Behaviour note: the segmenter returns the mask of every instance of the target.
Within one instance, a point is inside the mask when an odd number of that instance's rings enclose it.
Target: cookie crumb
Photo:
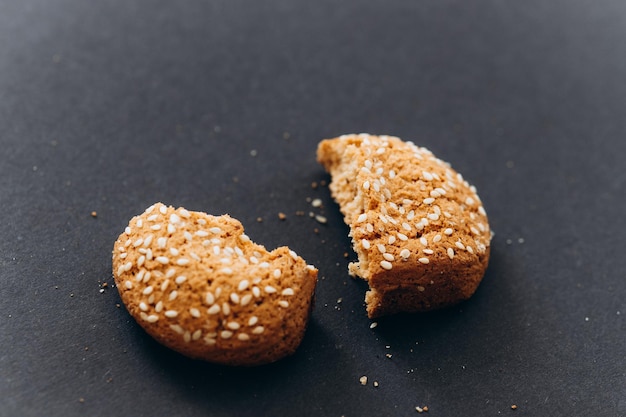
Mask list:
[[[263,218],[261,217],[257,217],[256,221],[259,223],[261,223],[263,220]]]
[[[281,212],[278,213],[278,218],[281,220],[285,220],[287,217],[285,213]]]
[[[366,385],[368,380],[367,376],[364,376],[360,377],[359,382],[360,380],[361,385]]]
[[[97,213],[96,211],[92,211],[91,213],[91,217],[95,218],[97,217]]]
[[[416,406],[415,408],[418,413],[428,412],[428,406],[424,406],[422,407]]]
[[[514,404],[510,406],[511,410],[515,410],[519,407],[515,404]]]
[[[318,187],[318,183],[316,182],[312,182],[311,184],[311,188],[313,189],[317,189]]]

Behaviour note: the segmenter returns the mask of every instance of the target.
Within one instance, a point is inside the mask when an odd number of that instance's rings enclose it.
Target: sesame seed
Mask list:
[[[200,316],[200,311],[196,308],[191,308],[190,307],[189,312],[193,317],[199,318]]]
[[[423,258],[419,258],[418,261],[423,264],[427,264],[429,263],[429,259],[425,257],[421,257]]]
[[[138,239],[133,242],[133,246],[136,247],[140,246],[143,242],[143,240],[144,239],[140,238]]]
[[[258,298],[261,294],[260,289],[258,287],[254,286],[252,289],[252,294],[253,292],[254,297]]]
[[[326,224],[327,222],[327,218],[325,216],[319,215],[315,215],[315,220],[318,222],[322,224]]]
[[[140,310],[145,311],[149,310],[148,309],[148,305],[144,302],[140,302],[139,305]]]
[[[158,216],[157,214],[154,214],[150,216],[146,219],[149,221],[153,222],[157,220]]]
[[[247,289],[249,285],[249,281],[245,279],[241,281],[240,281],[237,288],[239,292],[240,291],[243,291]]]
[[[130,235],[132,233],[131,228],[127,226],[125,229],[125,233],[128,235]]]
[[[191,241],[193,239],[193,235],[188,231],[184,231],[183,235],[184,237],[187,241]]]
[[[169,218],[169,222],[172,224],[177,224],[180,222],[180,218],[177,214],[173,213],[172,213]]]
[[[155,309],[155,311],[158,313],[162,311],[163,307],[163,303],[164,302],[160,301],[156,304]]]
[[[212,233],[215,234],[220,234],[222,233],[222,229],[218,227],[212,227],[208,230]]]
[[[404,249],[400,252],[400,256],[404,259],[405,259],[409,258],[410,254],[410,251],[408,249]]]
[[[423,171],[422,174],[423,178],[428,181],[432,181],[434,179],[432,175],[428,172],[427,171]]]
[[[215,300],[215,297],[213,293],[209,291],[209,292],[206,293],[205,299],[206,303],[210,306],[214,304]]]
[[[138,219],[136,222],[136,224],[138,228],[142,228],[143,226],[143,221],[142,219]]]
[[[218,314],[221,310],[220,306],[217,304],[213,304],[207,311],[207,312],[209,315],[213,315]]]
[[[191,333],[189,331],[185,331],[185,333],[183,335],[183,340],[187,343],[191,341]]]
[[[180,215],[185,218],[190,218],[191,216],[190,212],[183,208],[179,210]]]
[[[455,246],[460,249],[462,250],[466,249],[465,248],[464,244],[460,241],[456,241],[458,242],[455,242]]]
[[[297,261],[298,260],[298,256],[296,252],[292,250],[289,250],[289,254],[293,260]]]
[[[180,284],[184,283],[187,279],[187,277],[183,275],[179,275],[175,280],[176,284],[180,285]]]
[[[363,222],[367,220],[367,214],[363,213],[361,213],[357,219],[357,223],[359,223]]]
[[[164,312],[164,315],[169,318],[174,318],[178,316],[178,311],[174,310],[168,310]]]
[[[435,200],[434,198],[430,197],[429,198],[425,198],[423,201],[424,204],[428,205],[432,204]]]
[[[393,261],[395,260],[394,256],[390,253],[384,253],[383,256],[384,259],[388,261]]]
[[[419,238],[420,243],[424,246],[427,246],[428,244],[427,238],[423,236]]]
[[[237,336],[238,340],[242,341],[246,341],[250,340],[250,336],[248,334],[244,333],[239,333]]]
[[[176,290],[172,290],[169,295],[168,299],[171,301],[175,300],[177,298],[178,292]]]
[[[321,207],[322,205],[322,200],[318,198],[312,200],[311,205],[313,207]]]
[[[408,231],[411,231],[411,227],[410,224],[409,224],[405,222],[402,223],[402,228]]]
[[[262,334],[264,331],[265,330],[263,326],[256,326],[252,331],[253,334]]]
[[[230,268],[226,267],[224,268],[223,268],[219,271],[221,272],[228,275],[232,275],[233,274],[233,270]]]
[[[369,190],[370,186],[370,182],[369,181],[365,181],[363,184],[363,188],[366,190]]]
[[[170,259],[164,256],[160,256],[155,258],[156,261],[162,264],[168,264]]]
[[[373,184],[373,187],[376,192],[379,192],[380,190],[380,182],[377,180],[375,180]]]
[[[156,315],[149,315],[145,320],[149,322],[150,323],[155,323],[160,318]]]
[[[366,230],[370,233],[372,233],[374,230],[374,228],[372,224],[371,223],[367,223],[369,224],[366,224]]]
[[[188,259],[184,258],[181,258],[176,261],[177,265],[183,266],[188,265],[190,261]]]
[[[136,275],[135,280],[139,282],[140,281],[143,279],[144,275],[146,272],[146,270],[142,270],[144,269],[140,270],[138,274]]]
[[[265,292],[269,294],[274,293],[278,292],[277,291],[274,287],[267,285],[264,289]]]
[[[175,248],[174,249],[173,247],[169,249],[171,255],[176,256],[179,254],[179,250]]]
[[[229,315],[231,311],[230,307],[228,303],[224,302],[223,304],[222,302],[222,311],[224,315]]]
[[[224,330],[220,332],[220,337],[224,339],[228,339],[232,337],[234,333],[231,331],[228,330]]]
[[[465,201],[466,204],[468,205],[472,205],[474,204],[474,200],[470,197],[467,197]]]
[[[152,293],[153,291],[153,287],[151,286],[149,286],[145,288],[142,292],[144,295],[148,295]]]
[[[160,205],[159,208],[160,213],[162,214],[166,214],[167,209],[165,205]]]
[[[396,174],[394,170],[390,170],[388,175],[390,179],[391,179],[395,178]]]
[[[239,295],[236,293],[231,293],[229,299],[235,304],[239,304],[240,300]]]
[[[451,235],[453,233],[453,229],[449,228],[447,228],[444,230],[444,234],[449,235]]]
[[[207,336],[203,339],[207,345],[215,345],[217,342],[214,338]]]
[[[202,334],[202,331],[199,329],[192,334],[192,340],[197,341],[195,340],[199,340]]]
[[[176,228],[172,224],[168,224],[167,227],[167,232],[170,234],[172,234],[176,232]]]
[[[380,253],[384,253],[386,252],[386,248],[385,246],[381,244],[377,244],[377,249],[378,249]]]
[[[252,299],[252,295],[251,294],[247,294],[241,297],[240,305],[242,306],[246,306],[245,305],[249,304]]]
[[[171,324],[173,325],[170,325],[170,329],[172,329],[172,330],[180,335],[181,335],[184,333],[184,329],[179,325],[175,324]]]
[[[393,266],[392,265],[389,261],[384,260],[380,262],[381,267],[386,270],[391,270]]]
[[[278,305],[284,308],[287,308],[289,306],[289,302],[284,300],[280,300],[279,302],[278,300]]]
[[[438,234],[434,236],[433,241],[435,243],[439,242],[440,240],[441,242],[442,236],[439,234]]]
[[[160,230],[161,229],[161,225],[160,224],[157,224],[150,226],[150,229],[156,231]]]
[[[281,295],[286,296],[293,296],[295,293],[293,289],[291,288],[285,288],[281,293]]]
[[[431,249],[423,249],[423,253],[428,254],[429,254],[429,255],[434,253],[435,252]]]
[[[143,245],[144,247],[148,247],[151,243],[153,239],[153,235],[151,234],[144,240]]]
[[[436,213],[432,213],[427,215],[428,219],[435,221],[439,219],[439,215]]]
[[[472,247],[470,246],[466,246],[467,253],[468,252],[472,254],[474,253],[474,251]]]
[[[279,269],[275,269],[273,272],[273,274],[275,278],[279,278],[281,275],[281,270]]]
[[[170,268],[166,273],[165,277],[167,278],[171,278],[176,274],[176,270],[174,268]]]
[[[403,241],[407,241],[408,240],[408,236],[404,235],[406,234],[401,233],[397,233],[397,237],[401,240]]]
[[[480,233],[480,231],[474,227],[472,227],[474,226],[470,227],[470,231],[474,234],[479,235]]]
[[[146,254],[146,259],[148,260],[152,260],[153,258],[153,254],[151,249],[147,249]]]

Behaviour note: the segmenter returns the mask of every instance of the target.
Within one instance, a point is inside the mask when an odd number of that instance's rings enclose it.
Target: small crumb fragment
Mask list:
[[[295,214],[297,216],[304,216],[305,214],[305,212],[300,210],[298,211],[296,211]]]
[[[510,408],[513,410],[515,410],[519,407],[515,404],[512,404]]]
[[[97,213],[96,211],[92,211],[91,214],[92,217],[95,218],[97,217]]]
[[[373,384],[374,387],[378,387],[379,385],[378,381],[374,381]]]
[[[108,283],[107,282],[103,282],[101,286],[102,288],[106,288],[108,287]]]
[[[311,188],[313,189],[317,189],[318,187],[318,183],[316,182],[312,182],[311,184]]]
[[[79,404],[80,403],[84,403],[85,401],[85,399],[81,397],[78,399]]]
[[[316,208],[318,208],[322,206],[322,200],[318,198],[312,200],[311,205]]]
[[[344,258],[348,258],[349,256],[348,252],[344,252],[343,256]]]
[[[366,385],[368,380],[367,376],[364,376],[360,377],[359,382],[360,380],[361,385]]]
[[[278,213],[278,218],[281,220],[285,220],[287,217],[285,213],[281,212]]]
[[[376,322],[372,322],[369,327],[371,329],[373,329],[377,327],[378,325],[378,323]]]
[[[387,353],[385,356],[390,359],[392,358],[392,354]]]
[[[256,157],[257,155],[257,150],[254,150],[254,149],[250,151],[250,155],[253,157]]]
[[[261,223],[263,221],[262,217],[257,217],[256,221],[259,223]]]
[[[422,407],[416,406],[415,408],[418,413],[428,412],[428,406],[424,406]]]

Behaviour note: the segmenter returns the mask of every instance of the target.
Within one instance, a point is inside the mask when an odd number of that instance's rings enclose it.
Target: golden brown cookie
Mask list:
[[[358,262],[350,264],[349,273],[367,280],[370,288],[366,295],[367,311],[370,318],[401,312],[425,311],[448,306],[471,297],[481,281],[489,261],[491,233],[486,213],[474,188],[446,163],[437,158],[428,150],[395,137],[359,134],[324,140],[318,146],[317,159],[331,175],[330,189],[349,227],[354,249],[358,256]]]
[[[147,332],[164,345],[190,357],[221,364],[250,366],[273,362],[294,352],[302,340],[311,311],[318,271],[285,246],[269,252],[262,246],[254,243],[246,236],[240,222],[226,215],[217,217],[157,203],[132,219],[126,229],[115,242],[113,252],[113,275],[123,302],[130,313]]]

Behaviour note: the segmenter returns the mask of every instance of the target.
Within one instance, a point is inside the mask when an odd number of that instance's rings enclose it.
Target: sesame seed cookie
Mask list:
[[[318,160],[331,175],[330,190],[350,228],[350,236],[359,261],[350,264],[349,273],[367,280],[370,288],[366,295],[367,313],[370,318],[401,312],[427,311],[451,305],[468,298],[473,294],[481,281],[489,261],[491,233],[486,213],[474,188],[446,163],[437,158],[428,150],[395,137],[362,134],[345,136],[321,141],[317,153]]]
[[[226,215],[218,217],[156,203],[134,218],[115,242],[113,252],[113,273],[121,298],[129,312],[144,329],[160,343],[189,357],[221,364],[248,366],[270,363],[293,353],[300,344],[311,312],[318,271],[286,246],[270,252],[250,240],[240,222]]]

